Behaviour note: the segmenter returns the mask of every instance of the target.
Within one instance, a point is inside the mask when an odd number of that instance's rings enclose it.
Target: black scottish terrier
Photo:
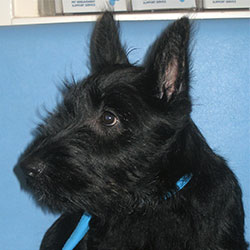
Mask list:
[[[35,138],[20,158],[18,165],[24,173],[28,185],[37,201],[53,210],[64,214],[51,226],[45,235],[41,245],[41,249],[57,250],[62,248],[74,230],[83,213],[87,212],[91,217],[87,234],[80,241],[74,249],[97,250],[247,250],[247,244],[244,239],[244,215],[241,190],[235,177],[223,159],[212,151],[190,117],[191,105],[189,90],[190,70],[189,66],[190,56],[190,26],[188,18],[182,18],[167,27],[153,45],[141,67],[130,64],[125,48],[121,45],[118,26],[111,13],[106,12],[96,24],[91,38],[90,51],[91,73],[87,78],[76,83],[67,84],[63,91],[63,100],[52,113],[48,114],[43,123],[38,126]]]

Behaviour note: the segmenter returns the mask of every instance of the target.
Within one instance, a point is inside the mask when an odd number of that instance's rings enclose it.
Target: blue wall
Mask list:
[[[29,196],[20,190],[19,184],[12,171],[19,155],[31,139],[31,131],[39,120],[39,114],[44,104],[49,109],[54,106],[58,97],[57,87],[65,76],[70,77],[71,73],[78,78],[85,76],[89,72],[86,66],[88,53],[88,41],[93,25],[92,23],[75,23],[73,24],[61,24],[9,27],[0,27],[0,158],[1,162],[0,185],[0,249],[9,250],[33,250],[38,249],[42,236],[46,230],[55,219],[54,215],[44,213],[41,209],[37,207]],[[240,20],[209,20],[197,21],[196,32],[194,42],[193,67],[192,94],[194,102],[193,118],[213,148],[227,159],[231,167],[239,178],[243,191],[246,216],[246,235],[249,242],[250,238],[250,126],[250,109],[249,76],[250,68],[250,18]],[[139,48],[130,54],[131,61],[141,60],[148,46],[169,22],[163,21],[147,21],[143,22],[121,22],[122,38],[130,48]]]

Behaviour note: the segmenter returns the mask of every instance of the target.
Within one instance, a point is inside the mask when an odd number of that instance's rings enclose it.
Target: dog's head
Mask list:
[[[164,190],[173,184],[179,173],[175,172],[180,170],[171,168],[171,162],[174,158],[173,154],[179,150],[178,139],[183,129],[189,121],[191,106],[189,94],[189,46],[190,26],[187,18],[183,18],[173,23],[166,28],[150,49],[143,65],[139,67],[130,64],[126,51],[120,42],[118,24],[113,19],[113,14],[106,12],[96,24],[92,36],[90,46],[90,55],[91,73],[87,78],[76,83],[68,84],[63,91],[63,100],[53,112],[49,113],[43,123],[38,126],[36,135],[33,141],[21,156],[18,164],[26,176],[28,184],[37,200],[45,204],[52,209],[61,211],[70,210],[85,210],[92,214],[99,214],[105,211],[125,209],[130,209],[141,206],[151,200],[158,199]]]

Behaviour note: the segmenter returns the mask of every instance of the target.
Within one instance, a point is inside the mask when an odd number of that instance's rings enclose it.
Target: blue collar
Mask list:
[[[91,215],[84,213],[79,222],[76,228],[73,232],[70,237],[67,241],[62,249],[63,250],[73,250],[74,248],[86,234],[88,232],[89,228],[89,223],[91,219]],[[177,181],[176,185],[176,189],[172,191],[166,192],[168,193],[164,196],[164,200],[166,200],[175,194],[182,189],[188,184],[191,179],[193,175],[191,174],[186,174]]]
[[[166,193],[165,197],[164,195],[164,200],[166,200],[175,194],[182,189],[188,184],[192,177],[193,176],[191,172],[190,174],[187,174],[182,177],[177,181],[175,189],[172,190]]]

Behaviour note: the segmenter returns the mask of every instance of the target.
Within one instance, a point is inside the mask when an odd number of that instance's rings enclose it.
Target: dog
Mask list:
[[[241,190],[235,176],[223,158],[214,153],[190,117],[192,107],[190,93],[190,38],[193,30],[188,18],[184,17],[174,22],[165,29],[150,48],[142,65],[137,67],[129,62],[126,48],[121,44],[119,36],[119,23],[115,22],[112,13],[106,11],[95,24],[90,43],[90,61],[91,71],[87,78],[77,82],[66,83],[62,91],[62,100],[53,112],[50,112],[37,128],[34,139],[20,157],[17,165],[21,170],[29,189],[38,203],[63,215],[48,229],[41,243],[41,250],[52,250],[63,249],[82,218],[89,220],[85,234],[71,249],[89,250],[247,250],[247,243],[244,238],[244,215]]]

